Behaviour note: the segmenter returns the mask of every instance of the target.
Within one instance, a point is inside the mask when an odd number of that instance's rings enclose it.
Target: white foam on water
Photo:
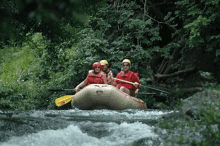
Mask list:
[[[92,146],[92,144],[90,144],[90,142],[95,143],[93,142],[97,143],[99,142],[98,139],[87,135],[86,133],[82,133],[80,129],[76,126],[72,125],[69,125],[68,127],[64,129],[54,130],[46,130],[40,131],[40,132],[22,136],[23,137],[13,137],[8,141],[4,143],[0,143],[1,146],[74,146],[85,145]]]
[[[33,133],[28,135],[24,135],[20,137],[11,137],[8,141],[1,143],[0,144],[2,146],[103,146],[103,145],[107,146],[111,146],[126,145],[130,144],[135,141],[144,138],[157,138],[158,136],[153,131],[153,127],[147,125],[140,122],[130,123],[122,122],[124,123],[119,124],[112,122],[108,122],[110,123],[104,123],[106,129],[107,127],[109,135],[99,138],[93,136],[93,135],[85,133],[80,130],[79,126],[74,125],[70,125],[67,127],[63,129],[53,130],[46,130],[40,131],[37,133]],[[92,126],[95,124],[91,122],[82,122],[85,124],[89,124]]]
[[[155,117],[159,117],[163,115],[169,114],[175,112],[173,111],[167,111],[151,110],[153,111],[145,110],[133,110],[135,109],[129,110],[118,111],[110,110],[95,110],[89,111],[72,109],[72,110],[60,110],[52,111],[54,110],[40,111],[31,111],[27,113],[21,113],[13,114],[12,118],[13,117],[29,117],[42,118],[46,118],[45,115],[53,115],[65,117],[72,116],[90,117],[91,116],[113,116],[122,116],[127,118],[128,119],[133,119],[139,117],[143,119],[151,119]]]
[[[147,125],[139,122],[131,123],[124,122],[119,125],[111,127],[109,127],[109,130],[112,131],[112,134],[108,136],[104,137],[101,138],[101,140],[108,142],[110,142],[105,144],[109,145],[127,145],[133,142],[143,138],[148,138],[148,137],[152,138],[156,138],[159,136],[153,132],[153,127]]]
[[[130,119],[132,119],[136,117],[139,117],[145,119],[153,119],[153,117],[156,117],[168,114],[174,112],[172,111],[167,112],[161,111],[147,111],[139,110],[133,113],[126,112],[122,112],[121,115],[123,115]]]
[[[113,116],[117,115],[120,116],[124,116],[130,119],[130,118],[133,119],[135,117],[141,117],[145,119],[151,119],[152,117],[165,115],[168,114],[175,112],[173,111],[160,111],[152,110],[154,111],[140,110],[132,110],[134,109],[130,110],[117,111],[107,110],[96,110],[90,111],[74,110],[70,110],[67,112],[74,114],[79,114],[81,116],[93,116],[100,115],[109,116]]]
[[[45,118],[45,113],[41,111],[35,111],[31,113],[30,114],[29,116],[31,117],[38,118]]]
[[[144,121],[148,119],[156,119],[161,117],[164,115],[172,113],[173,111],[147,110],[125,110],[121,111],[105,110],[99,110],[87,111],[72,109],[70,110],[58,110],[34,111],[14,113],[11,118],[22,118],[28,120],[31,118],[38,119],[42,120],[42,126],[48,123],[44,121],[49,121],[49,126],[45,126],[48,127],[61,127],[59,122],[64,123],[63,126],[70,125],[63,129],[51,130],[43,130],[36,133],[26,134],[22,136],[10,137],[8,141],[0,143],[0,146],[91,146],[104,146],[102,145],[111,146],[121,146],[132,145],[132,143],[142,139],[149,138],[153,138],[160,139],[158,135],[153,132],[153,127],[146,125]],[[148,139],[146,145],[152,145],[152,141],[151,143]],[[40,125],[39,121],[37,121],[37,125]],[[0,126],[5,124],[0,122]],[[55,126],[51,125],[56,124]]]

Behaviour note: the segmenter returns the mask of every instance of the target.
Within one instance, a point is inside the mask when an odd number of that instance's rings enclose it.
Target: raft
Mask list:
[[[111,85],[103,84],[92,84],[87,86],[75,94],[71,102],[71,107],[73,108],[75,107],[84,110],[103,109],[121,110],[128,109],[147,109],[146,103],[145,102],[141,100],[131,96],[119,90],[115,87]]]

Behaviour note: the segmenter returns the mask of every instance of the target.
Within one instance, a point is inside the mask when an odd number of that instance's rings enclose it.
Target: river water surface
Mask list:
[[[153,110],[125,110],[121,111],[107,110],[87,110],[71,109],[69,110],[45,110],[41,111],[35,110],[26,112],[14,111],[0,111],[0,145],[3,146],[146,146],[164,146],[164,140],[157,134],[154,131],[156,123],[160,120],[163,115],[169,115],[175,111]]]

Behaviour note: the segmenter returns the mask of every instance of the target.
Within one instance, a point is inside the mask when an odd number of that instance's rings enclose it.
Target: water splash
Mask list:
[[[37,146],[56,146],[60,145],[65,146],[101,146],[105,145],[110,146],[114,146],[123,145],[121,146],[146,145],[162,145],[162,141],[158,135],[153,132],[155,121],[158,121],[162,116],[173,112],[174,111],[140,110],[125,110],[121,111],[105,110],[84,111],[84,110],[73,109],[71,110],[48,110],[42,111],[14,112],[0,112],[0,127],[2,131],[0,134],[1,140],[0,146],[32,146],[30,145]]]

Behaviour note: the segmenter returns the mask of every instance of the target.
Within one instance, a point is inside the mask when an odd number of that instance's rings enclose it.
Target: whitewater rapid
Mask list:
[[[140,110],[125,110],[121,111],[105,110],[100,110],[86,111],[74,109],[70,110],[55,110],[35,111],[21,112],[17,111],[9,112],[0,112],[0,121],[1,131],[0,136],[2,137],[0,143],[1,146],[72,146],[127,146],[144,145],[151,146],[156,145],[160,146],[164,145],[162,139],[154,131],[156,122],[164,115],[172,113],[174,111]]]

